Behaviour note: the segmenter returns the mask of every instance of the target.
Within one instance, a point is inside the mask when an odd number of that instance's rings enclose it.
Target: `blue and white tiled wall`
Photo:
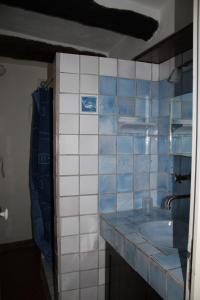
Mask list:
[[[175,95],[175,87],[166,80],[175,61],[171,60],[159,66],[145,63],[113,59],[64,54],[56,54],[56,75],[54,123],[55,143],[54,158],[55,164],[55,225],[55,231],[57,243],[56,253],[59,300],[103,300],[105,292],[105,244],[99,233],[98,213],[126,210],[142,207],[142,197],[152,196],[155,205],[160,205],[164,197],[170,193],[173,187],[170,173],[174,167],[169,154],[169,99]],[[121,127],[119,118],[134,117],[151,124],[151,126]]]

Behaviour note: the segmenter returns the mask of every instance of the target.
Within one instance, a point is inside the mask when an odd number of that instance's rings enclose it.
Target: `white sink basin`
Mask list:
[[[157,221],[149,222],[142,224],[139,228],[139,230],[143,237],[154,245],[161,250],[166,252],[169,253],[173,252],[173,250],[186,250],[187,248],[188,236],[188,224],[185,223],[180,221],[174,221],[167,220],[163,221]]]

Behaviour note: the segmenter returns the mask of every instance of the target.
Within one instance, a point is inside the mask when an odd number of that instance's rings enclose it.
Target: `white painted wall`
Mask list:
[[[31,227],[30,206],[29,183],[29,163],[30,141],[30,134],[32,114],[32,93],[38,86],[41,79],[45,80],[47,76],[47,65],[28,61],[18,61],[0,57],[0,63],[6,67],[7,73],[2,77],[0,77],[0,156],[2,156],[4,161],[5,178],[2,178],[0,171],[0,206],[9,208],[9,218],[7,222],[0,218],[0,243],[13,242],[32,238]]]

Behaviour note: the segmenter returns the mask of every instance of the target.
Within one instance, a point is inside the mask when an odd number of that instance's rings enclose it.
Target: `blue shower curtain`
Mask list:
[[[53,90],[50,88],[40,88],[33,93],[33,109],[32,124],[31,145],[30,168],[30,181],[31,203],[32,227],[33,233],[33,237],[37,245],[48,262],[52,262],[53,244],[52,246],[53,240],[53,129],[52,131],[53,123],[53,110],[52,106],[53,96]]]

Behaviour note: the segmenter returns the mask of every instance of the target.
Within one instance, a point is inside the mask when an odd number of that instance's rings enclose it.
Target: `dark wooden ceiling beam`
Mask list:
[[[106,29],[123,34],[131,36],[137,38],[142,39],[146,41],[152,37],[155,32],[158,28],[158,21],[152,18],[132,11],[109,8],[100,5],[96,3],[92,0],[73,0],[57,1],[37,0],[33,1],[21,0],[2,0],[1,3],[6,4],[12,6],[19,7],[27,10],[58,17],[79,22],[79,23],[95,27]]]

